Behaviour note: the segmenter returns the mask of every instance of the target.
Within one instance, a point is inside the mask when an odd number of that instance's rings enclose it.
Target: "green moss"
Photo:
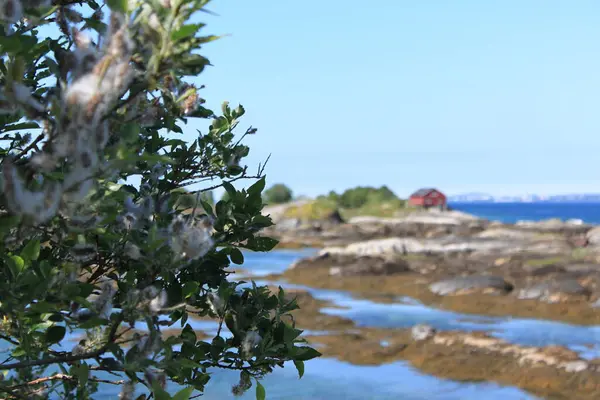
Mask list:
[[[332,214],[337,208],[336,202],[323,198],[322,198],[297,206],[291,206],[285,210],[284,215],[285,218],[295,218],[303,220],[321,220]]]
[[[577,248],[572,250],[571,257],[573,260],[580,261],[586,259],[590,254],[590,253],[589,249],[585,248]]]
[[[335,200],[322,196],[308,203],[297,206],[290,206],[284,213],[284,218],[295,218],[307,221],[321,220],[327,217],[337,210],[338,210],[345,220],[358,216],[392,217],[412,212],[414,209],[406,207],[406,203],[403,200],[397,199],[379,202],[369,202],[358,208],[341,208]]]
[[[564,262],[566,260],[562,257],[549,257],[547,258],[529,260],[524,263],[528,266],[535,267],[540,267]]]

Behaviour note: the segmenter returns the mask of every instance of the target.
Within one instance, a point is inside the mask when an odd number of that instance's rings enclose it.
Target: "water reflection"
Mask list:
[[[267,391],[267,398],[273,399],[299,400],[303,399],[354,400],[375,399],[385,400],[389,399],[418,400],[458,400],[484,398],[489,400],[534,399],[536,398],[516,388],[504,387],[490,383],[462,383],[440,379],[422,374],[405,363],[395,363],[373,367],[357,366],[329,359],[315,359],[307,365],[304,377],[300,381],[293,364],[277,370],[266,378],[263,383]],[[202,399],[223,399],[239,376],[235,373],[230,373],[221,371],[213,376]],[[255,395],[252,390],[240,399],[254,399]]]
[[[292,289],[306,290],[315,298],[331,302],[338,308],[324,308],[322,312],[351,319],[360,327],[395,328],[406,328],[423,323],[431,325],[441,330],[486,331],[495,336],[520,345],[535,346],[562,345],[577,349],[585,349],[584,355],[590,358],[595,354],[600,357],[599,347],[589,348],[591,344],[600,342],[600,326],[583,326],[551,321],[505,317],[492,317],[457,313],[428,307],[416,300],[408,297],[399,297],[395,303],[378,303],[370,300],[358,299],[346,292],[310,288],[306,286],[289,284],[285,282],[277,282],[257,281],[257,284],[273,284]],[[278,255],[273,257],[274,260],[290,260],[295,251],[287,251],[283,259]],[[305,252],[295,252],[297,258],[306,256]],[[276,261],[266,263],[269,265],[277,265]],[[252,263],[248,267],[249,271],[256,264]],[[263,258],[270,258],[270,255],[262,254]]]

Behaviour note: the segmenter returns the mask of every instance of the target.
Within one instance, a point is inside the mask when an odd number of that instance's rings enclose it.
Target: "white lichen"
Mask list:
[[[262,338],[258,332],[254,330],[250,330],[252,331],[248,331],[244,337],[242,344],[242,352],[244,356],[249,357],[256,346],[261,342]]]
[[[223,312],[225,307],[225,303],[223,300],[217,293],[209,292],[207,295],[207,301],[210,308],[212,312],[218,316],[220,316]]]
[[[127,243],[124,247],[124,255],[129,258],[133,260],[139,260],[141,257],[141,253],[140,248],[136,245],[131,243]]]
[[[214,243],[211,232],[212,228],[212,222],[208,218],[204,218],[199,221],[192,220],[187,222],[183,217],[179,215],[172,222],[169,228],[169,243],[172,250],[177,257],[189,260],[194,260],[202,257],[208,253],[213,247]]]
[[[119,398],[121,400],[133,400],[135,386],[133,382],[131,381],[126,381],[122,386],[121,393],[120,391]]]

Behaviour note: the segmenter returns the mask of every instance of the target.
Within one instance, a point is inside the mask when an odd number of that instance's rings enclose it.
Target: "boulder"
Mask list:
[[[589,290],[581,285],[576,279],[558,279],[556,280],[549,280],[538,283],[526,288],[521,289],[518,293],[518,299],[535,299],[550,303],[555,303],[569,300],[575,298],[589,298],[590,294]]]
[[[513,290],[513,285],[507,282],[501,277],[497,276],[479,275],[467,276],[455,277],[436,282],[430,285],[429,288],[433,293],[440,295],[451,295],[468,294],[478,292],[488,294],[504,294]]]
[[[405,254],[412,253],[429,254],[436,253],[440,254],[447,253],[459,253],[476,252],[487,253],[495,251],[510,252],[524,251],[529,248],[528,244],[509,240],[499,239],[463,238],[449,237],[434,239],[417,239],[409,237],[394,237],[396,238],[379,239],[364,241],[353,243],[343,247],[332,247],[323,249],[321,253],[347,254],[376,256],[390,254]],[[551,245],[548,249],[558,251],[559,247]]]
[[[589,245],[596,246],[600,245],[600,226],[593,228],[586,233],[586,238]]]
[[[421,341],[426,340],[434,336],[436,332],[436,329],[429,325],[423,324],[419,324],[412,327],[411,332],[412,339],[416,341]]]

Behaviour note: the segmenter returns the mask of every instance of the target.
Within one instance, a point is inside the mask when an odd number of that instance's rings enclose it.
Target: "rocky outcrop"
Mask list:
[[[330,275],[337,276],[354,276],[369,275],[373,276],[384,275],[390,275],[409,272],[410,268],[408,262],[400,258],[392,259],[388,259],[377,257],[359,257],[351,262],[337,266],[330,267]]]
[[[559,219],[547,219],[549,220],[535,221],[518,221],[514,226],[525,229],[542,232],[571,233],[585,233],[592,227],[589,225],[580,220],[571,220],[563,221]]]
[[[455,277],[439,281],[431,284],[429,288],[433,293],[444,296],[447,295],[462,295],[475,293],[492,294],[505,294],[513,290],[513,285],[507,282],[502,277],[481,275],[479,276],[465,276]]]
[[[589,364],[586,360],[581,358],[577,353],[562,346],[557,346],[535,347],[512,344],[504,340],[483,334],[465,333],[452,331],[435,333],[433,328],[428,329],[424,326],[420,326],[419,332],[427,332],[427,334],[418,335],[413,335],[414,340],[429,341],[436,345],[451,346],[464,346],[469,347],[476,351],[482,351],[494,353],[504,356],[508,355],[514,358],[517,364],[523,366],[534,366],[539,365],[553,367],[571,373],[576,373],[586,371],[598,372],[597,367]]]
[[[552,254],[557,254],[567,252],[572,248],[564,241],[555,240],[551,241],[531,242],[511,239],[479,238],[474,237],[468,238],[447,237],[438,239],[418,239],[406,237],[391,238],[365,241],[354,243],[341,247],[332,247],[324,248],[321,253],[343,254],[361,256],[373,256],[391,254],[402,254],[417,253],[423,254],[440,253],[444,254],[477,252],[481,254],[489,253],[506,254],[521,252],[526,252]]]
[[[439,211],[433,209],[429,211],[414,212],[400,218],[384,218],[368,216],[360,216],[350,219],[348,223],[357,224],[385,224],[389,225],[408,224],[441,225],[460,225],[465,224],[484,225],[488,222],[472,215],[456,211]]]
[[[589,299],[591,292],[574,279],[555,279],[552,280],[540,282],[529,287],[521,289],[518,294],[518,299],[535,299],[550,303],[562,302],[577,299]]]

